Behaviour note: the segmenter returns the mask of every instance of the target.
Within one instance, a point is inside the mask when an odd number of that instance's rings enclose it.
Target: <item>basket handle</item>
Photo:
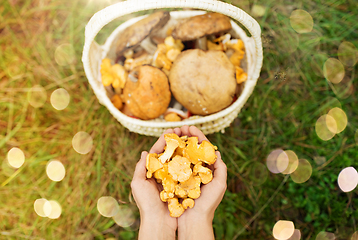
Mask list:
[[[214,0],[128,0],[114,4],[103,9],[94,14],[86,26],[85,31],[85,41],[82,58],[85,70],[89,70],[91,72],[90,62],[88,61],[90,49],[98,32],[107,24],[113,20],[119,17],[135,12],[152,9],[171,8],[193,8],[211,11],[221,13],[230,17],[236,20],[246,27],[251,34],[254,41],[255,42],[256,54],[255,66],[252,78],[256,80],[259,76],[262,65],[263,55],[262,51],[261,32],[260,26],[255,19],[242,10],[230,4]]]

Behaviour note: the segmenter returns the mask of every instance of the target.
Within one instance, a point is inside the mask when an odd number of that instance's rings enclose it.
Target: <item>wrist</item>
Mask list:
[[[172,227],[168,226],[167,222],[162,218],[148,216],[144,216],[142,215],[140,224],[139,235],[138,239],[141,240],[150,240],[154,239],[163,240],[171,239],[175,240],[176,233],[176,229],[172,229]]]
[[[213,216],[202,215],[200,216],[196,215],[198,216],[186,216],[183,218],[180,217],[178,220],[178,232],[179,240],[189,240],[193,239],[198,240],[202,239],[209,240],[214,240],[214,235],[212,223],[213,219]]]

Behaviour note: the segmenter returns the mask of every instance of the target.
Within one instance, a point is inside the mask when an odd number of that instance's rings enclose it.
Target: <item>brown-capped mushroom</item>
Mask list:
[[[135,23],[129,27],[124,30],[119,36],[116,42],[116,52],[117,56],[123,54],[127,50],[138,45],[151,33],[161,28],[167,23],[170,18],[169,12],[160,11],[154,13],[143,19]]]
[[[208,115],[222,110],[230,105],[233,101],[236,87],[235,68],[224,52],[211,50],[205,52],[199,49],[190,49],[182,52],[173,63],[169,76],[170,87],[175,99],[193,114],[202,115]]]
[[[124,101],[133,115],[139,118],[144,120],[153,119],[158,117],[164,113],[169,105],[171,97],[168,80],[167,76],[159,69],[152,66],[147,65],[143,65],[136,68],[131,72],[129,74],[123,91],[123,95]]]
[[[219,33],[228,31],[232,28],[229,17],[219,13],[209,13],[200,15],[189,18],[183,22],[178,24],[173,31],[172,35],[175,39],[179,39],[183,41],[189,41],[197,39],[207,35]]]

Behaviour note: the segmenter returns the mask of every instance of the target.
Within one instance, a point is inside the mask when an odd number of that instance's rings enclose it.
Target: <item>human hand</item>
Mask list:
[[[146,176],[146,157],[148,153],[144,151],[141,155],[141,158],[137,164],[131,184],[132,192],[134,199],[139,209],[141,218],[141,222],[138,239],[142,240],[145,239],[175,239],[177,224],[177,218],[170,217],[168,207],[166,203],[162,202],[159,196],[160,191],[157,183],[153,178],[147,179]],[[173,129],[168,129],[157,141],[150,150],[150,153],[159,153],[163,152],[165,144],[164,135],[166,133],[174,133]]]
[[[201,186],[201,194],[199,198],[195,200],[195,206],[191,209],[187,209],[178,219],[178,231],[179,239],[214,239],[214,236],[212,226],[212,222],[214,215],[216,209],[220,203],[223,197],[227,187],[227,168],[221,157],[220,152],[216,151],[217,159],[213,166],[213,180],[208,184]],[[200,144],[204,140],[209,141],[200,130],[193,126],[189,127],[184,125],[181,129],[176,129],[178,135],[197,136]]]

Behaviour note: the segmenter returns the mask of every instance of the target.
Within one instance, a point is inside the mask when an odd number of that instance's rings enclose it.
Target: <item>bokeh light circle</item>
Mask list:
[[[268,156],[266,160],[266,164],[269,171],[275,174],[283,172],[288,166],[289,161],[288,157],[282,149],[275,149],[277,150],[273,150]],[[282,153],[282,155],[279,159],[279,157]]]
[[[323,73],[325,78],[329,81],[335,84],[336,84],[340,83],[343,79],[345,75],[345,70],[343,65],[338,59],[332,58],[328,58],[323,67]]]
[[[6,157],[3,162],[2,160],[1,169],[1,174],[2,174],[8,177],[12,176],[16,170],[15,168],[10,165]]]
[[[312,167],[308,160],[304,159],[300,159],[298,165],[297,169],[290,175],[291,179],[296,183],[303,183],[307,181],[311,176],[312,174]]]
[[[325,163],[326,161],[326,157],[322,156],[318,156],[314,157],[314,159],[315,163],[319,166]]]
[[[336,238],[334,234],[329,232],[321,231],[321,232],[317,234],[319,235],[317,235],[315,240],[335,240]]]
[[[107,217],[112,217],[118,214],[119,212],[119,205],[117,201],[112,197],[108,196],[104,196],[100,198],[99,198],[97,202],[97,209],[102,216]]]
[[[281,240],[286,240],[290,238],[294,233],[295,228],[293,223],[292,221],[280,220],[274,225],[273,231],[273,235],[276,239]]]
[[[352,167],[348,167],[346,168],[345,168],[339,173],[338,178],[338,184],[340,188],[343,192],[349,192],[355,189],[358,184],[358,173],[356,169]]]
[[[50,200],[45,202],[43,208],[44,213],[47,217],[51,219],[55,219],[59,218],[62,213],[62,209],[60,205],[57,201],[53,200]]]
[[[358,145],[358,128],[355,132],[355,136],[354,136],[356,144]]]
[[[68,92],[64,89],[63,88],[59,88],[52,93],[50,99],[51,105],[57,110],[61,110],[65,109],[68,105],[70,101],[70,96]]]
[[[113,215],[113,219],[116,223],[118,225],[125,228],[126,227],[130,227],[135,221],[136,220],[132,209],[129,207],[125,205],[120,205],[119,208],[118,212],[114,217]]]
[[[328,115],[335,119],[336,125],[336,134],[341,132],[346,128],[348,121],[347,116],[343,110],[337,107],[332,109],[328,112]]]
[[[301,238],[301,234],[300,230],[296,229],[295,228],[293,235],[289,238],[286,240],[300,240]]]
[[[12,147],[7,154],[7,160],[10,166],[14,167],[15,168],[19,168],[24,164],[25,160],[25,156],[22,150],[16,147]]]
[[[42,217],[47,217],[47,216],[44,211],[44,206],[47,201],[48,203],[48,200],[44,198],[40,198],[42,199],[36,199],[34,203],[34,209],[37,215],[41,216]]]
[[[260,185],[264,183],[267,179],[268,175],[268,172],[266,167],[263,163],[257,162],[256,161],[252,163],[250,167],[249,178],[252,184],[255,185]]]
[[[55,51],[55,55],[54,55],[56,63],[61,66],[65,66],[68,65],[73,64],[76,58],[75,52],[73,47],[71,44],[67,43],[66,43],[58,46]]]
[[[358,59],[358,51],[354,44],[353,43],[344,41],[344,42],[341,43],[338,49],[338,58],[342,64],[343,64],[346,66],[353,66],[357,63]]]
[[[264,16],[266,11],[266,7],[262,5],[259,5],[255,4],[255,6],[254,4],[252,8],[251,12],[252,10],[252,15],[256,17],[260,17]]]
[[[39,85],[35,85],[28,91],[27,95],[27,99],[30,105],[34,107],[34,108],[38,108],[42,107],[45,103],[47,98],[47,93],[45,89],[41,86]]]
[[[284,153],[285,154],[281,153],[278,158],[279,159],[283,157],[284,158],[288,158],[288,165],[286,169],[281,173],[286,174],[290,174],[296,170],[298,166],[298,158],[296,154],[291,150],[288,150],[284,151]]]
[[[47,176],[53,181],[57,182],[62,181],[65,176],[66,172],[64,165],[59,161],[55,160],[52,160],[47,164],[46,171]]]
[[[81,154],[86,154],[91,151],[91,150],[93,146],[93,140],[91,136],[88,133],[81,131],[77,133],[76,133],[72,140],[72,145],[75,151]]]
[[[312,31],[313,27],[313,19],[311,15],[306,11],[301,9],[296,9],[298,10],[295,10],[291,13],[290,20],[291,27],[298,33],[307,33]]]
[[[316,133],[319,138],[325,141],[327,141],[333,138],[335,135],[337,131],[337,124],[335,120],[332,116],[326,114],[322,116],[316,121],[315,128]]]

